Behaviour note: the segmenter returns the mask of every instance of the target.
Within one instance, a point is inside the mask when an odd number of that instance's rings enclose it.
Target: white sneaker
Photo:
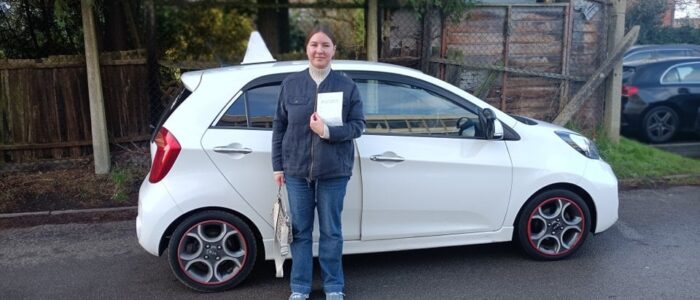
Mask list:
[[[345,294],[341,292],[333,292],[329,293],[326,293],[326,300],[343,300]]]
[[[295,292],[291,294],[288,300],[305,300],[309,298],[309,295],[307,294],[297,293]],[[342,299],[341,297],[340,299]]]

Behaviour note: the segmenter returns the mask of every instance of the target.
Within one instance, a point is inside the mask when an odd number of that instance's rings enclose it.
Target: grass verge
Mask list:
[[[675,154],[663,151],[627,138],[621,137],[618,144],[613,143],[609,138],[602,137],[597,139],[597,143],[602,157],[610,164],[618,178],[624,180],[649,180],[669,177],[670,183],[682,183],[687,182],[690,177],[691,184],[695,175],[700,175],[700,160],[685,157]],[[679,182],[673,180],[674,175]]]

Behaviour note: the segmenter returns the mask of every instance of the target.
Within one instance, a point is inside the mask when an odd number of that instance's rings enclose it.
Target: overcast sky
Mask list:
[[[675,11],[674,16],[676,19],[681,18],[686,18],[686,15],[687,16],[691,18],[700,18],[700,7],[697,2],[686,5],[684,10],[682,7],[678,6]]]

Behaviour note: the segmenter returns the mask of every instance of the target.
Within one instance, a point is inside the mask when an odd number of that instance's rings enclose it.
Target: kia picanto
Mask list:
[[[355,142],[355,166],[347,190],[343,213],[344,254],[366,253],[512,241],[528,255],[539,260],[557,260],[570,256],[580,248],[590,233],[599,233],[611,227],[618,218],[618,182],[609,165],[601,159],[593,141],[571,130],[536,120],[504,113],[459,88],[415,70],[389,64],[353,61],[334,61],[332,67],[355,81],[361,93],[366,120],[366,131]],[[288,75],[308,68],[308,61],[251,64],[185,73],[181,78],[184,88],[161,119],[151,143],[152,167],[140,190],[136,226],[139,243],[149,253],[158,256],[166,252],[174,275],[188,287],[201,291],[220,291],[234,287],[247,277],[259,258],[274,259],[272,209],[278,190],[272,178],[271,151],[272,124],[281,82]]]

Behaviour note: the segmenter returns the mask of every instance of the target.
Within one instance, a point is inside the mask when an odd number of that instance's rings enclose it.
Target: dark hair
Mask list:
[[[336,40],[334,34],[333,34],[331,29],[327,26],[322,24],[316,24],[308,33],[304,44],[305,48],[308,45],[309,41],[314,34],[321,32],[328,36],[334,45],[337,45]]]

